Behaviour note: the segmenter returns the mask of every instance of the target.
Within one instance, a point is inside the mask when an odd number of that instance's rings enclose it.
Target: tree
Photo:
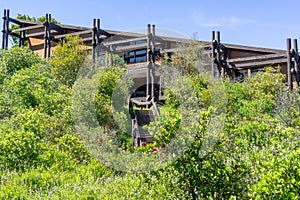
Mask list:
[[[73,85],[76,79],[77,74],[85,59],[87,55],[87,52],[83,43],[82,39],[77,35],[75,36],[68,36],[66,37],[64,42],[59,44],[55,49],[51,58],[52,70],[53,73],[58,80],[62,83],[70,87]]]
[[[5,78],[9,78],[10,77],[16,72],[22,69],[29,68],[37,64],[41,64],[42,61],[38,54],[37,54],[33,52],[27,47],[13,47],[10,49],[6,50],[2,50],[2,51],[0,55],[0,85],[2,84]]]

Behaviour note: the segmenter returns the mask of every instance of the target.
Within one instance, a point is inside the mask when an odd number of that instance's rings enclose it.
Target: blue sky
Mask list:
[[[3,17],[3,9],[9,9],[13,18],[19,13],[37,17],[43,16],[47,13],[51,13],[52,17],[64,24],[67,24],[91,27],[93,18],[101,18],[101,28],[106,29],[129,31],[138,28],[144,28],[149,23],[155,24],[157,27],[170,29],[178,31],[191,37],[197,32],[197,39],[209,41],[211,38],[211,30],[221,31],[221,41],[225,43],[274,48],[285,49],[286,45],[285,42],[288,37],[300,39],[300,22],[299,18],[300,4],[300,0],[259,0],[245,1],[229,0],[223,1],[213,0],[163,0],[141,1],[132,0],[120,1],[84,0],[86,1],[56,0],[41,1],[33,0],[2,0],[0,4],[0,12]],[[2,30],[2,20],[0,26]]]

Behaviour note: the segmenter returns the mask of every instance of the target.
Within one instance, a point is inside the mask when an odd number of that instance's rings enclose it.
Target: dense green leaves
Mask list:
[[[95,103],[97,118],[99,121],[100,125],[106,128],[111,129],[116,128],[117,125],[113,115],[112,104],[111,105],[112,100],[112,96],[117,84],[121,79],[124,72],[125,68],[117,66],[110,66],[105,69],[105,70],[101,75],[99,78],[99,81],[97,89],[95,96]]]
[[[210,149],[205,145],[214,108],[207,78],[196,73],[192,61],[201,55],[200,51],[186,48],[191,62],[185,62],[180,55],[172,61],[183,64],[180,69],[186,80],[191,86],[191,91],[198,99],[197,115],[191,126],[183,127],[194,134],[194,141],[183,153],[164,168],[154,172],[141,174],[121,173],[105,167],[91,156],[74,129],[74,123],[72,109],[72,87],[86,54],[82,51],[81,44],[76,38],[68,38],[68,40],[56,49],[53,58],[49,61],[43,61],[28,49],[15,47],[7,51],[1,51],[0,75],[0,199],[7,199],[300,199],[299,132],[299,90],[287,94],[284,86],[284,76],[271,69],[263,73],[259,73],[241,83],[232,84],[224,80],[228,104],[222,108],[225,112],[224,127],[214,136],[215,140]],[[116,121],[114,115],[122,117],[120,113],[116,114],[112,108],[113,98],[118,98],[126,93],[125,84],[121,79],[125,69],[122,65],[109,67],[101,73],[94,99],[96,113],[101,126],[108,132],[114,129],[122,130],[117,137],[124,151],[133,151],[133,148],[126,146],[129,142],[125,127],[129,126]],[[155,136],[154,148],[165,147],[177,134],[184,120],[179,99],[174,90],[166,90],[166,105],[160,107],[162,115],[148,128]],[[145,149],[149,153],[153,153],[148,145]],[[125,86],[116,90],[118,83]],[[121,95],[112,96],[117,91]]]
[[[52,71],[53,73],[56,77],[62,83],[71,87],[74,83],[76,79],[77,74],[87,55],[86,48],[83,44],[83,42],[81,38],[77,35],[72,37],[68,36],[65,39],[64,43],[62,43],[58,46],[56,48],[53,54],[50,62],[52,65]]]
[[[5,78],[9,78],[11,76],[16,72],[21,69],[29,68],[35,65],[36,64],[40,64],[41,62],[41,58],[37,55],[39,54],[34,53],[27,47],[20,48],[18,47],[14,47],[8,50],[3,50],[0,55],[1,60],[0,61],[0,84],[3,84],[3,82]]]

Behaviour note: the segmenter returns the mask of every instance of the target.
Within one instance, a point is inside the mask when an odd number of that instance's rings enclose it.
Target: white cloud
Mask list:
[[[234,28],[251,23],[252,23],[256,22],[253,20],[240,18],[233,16],[215,17],[209,17],[203,14],[196,12],[194,12],[190,17],[191,21],[195,24],[199,26],[208,28],[215,27],[227,27]]]

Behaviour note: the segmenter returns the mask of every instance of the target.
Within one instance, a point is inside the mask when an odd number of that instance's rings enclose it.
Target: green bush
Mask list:
[[[8,78],[21,69],[24,69],[29,68],[37,64],[41,64],[42,61],[38,54],[33,52],[29,49],[29,47],[13,47],[10,49],[6,50],[2,50],[0,56],[0,84],[2,84],[4,79]]]
[[[28,132],[8,129],[4,131],[2,127],[0,137],[0,166],[1,170],[22,170],[30,168],[35,168],[39,161],[38,157],[42,150],[42,146],[40,141],[32,132]]]

